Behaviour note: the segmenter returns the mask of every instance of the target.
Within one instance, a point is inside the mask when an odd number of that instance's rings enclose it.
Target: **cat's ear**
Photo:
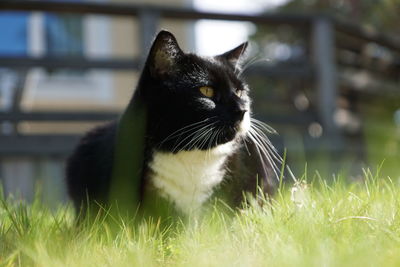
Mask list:
[[[245,42],[235,48],[226,52],[221,55],[217,56],[220,58],[222,58],[226,60],[232,64],[235,68],[240,62],[241,58],[244,54],[248,46],[248,42]]]
[[[152,75],[163,75],[172,73],[176,68],[176,63],[184,54],[180,48],[174,35],[167,31],[163,30],[159,32],[152,45],[147,62],[149,68]]]

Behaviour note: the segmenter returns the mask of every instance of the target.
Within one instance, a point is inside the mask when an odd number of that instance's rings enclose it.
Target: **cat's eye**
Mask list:
[[[236,89],[235,94],[240,98],[243,96],[244,92],[244,90]]]
[[[199,88],[200,92],[205,96],[209,98],[212,98],[214,95],[214,89],[208,86],[203,86]]]

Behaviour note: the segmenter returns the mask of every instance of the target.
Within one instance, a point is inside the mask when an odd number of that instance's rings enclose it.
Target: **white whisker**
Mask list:
[[[259,146],[257,139],[256,141],[250,132],[249,131],[249,135],[248,136],[253,143],[255,144],[256,150],[257,153],[261,162],[263,170],[265,173],[269,173],[268,172],[266,169],[266,165],[267,165],[262,154],[260,150],[260,144]]]
[[[185,141],[189,139],[191,140],[186,144],[182,147],[183,150],[187,148],[192,141],[197,139],[201,138],[202,134],[210,127],[217,122],[213,122],[215,123],[208,124],[204,126],[192,133],[191,133],[183,139],[176,145],[173,146],[175,147],[171,150],[176,152],[175,150]]]
[[[245,137],[241,136],[240,137],[241,139],[247,152],[250,157],[251,155],[251,154],[248,147],[246,142]]]
[[[260,56],[256,56],[254,57],[253,58],[253,59],[249,61],[242,67],[241,71],[237,74],[239,78],[242,74],[243,74],[245,70],[249,68],[251,66],[257,63],[264,62],[266,62],[270,60],[266,58],[261,58]]]
[[[253,132],[249,132],[251,138],[254,143],[255,143],[257,151],[259,152],[259,154],[260,158],[263,162],[264,160],[263,156],[265,156],[273,171],[277,179],[279,179],[280,175],[278,175],[279,169],[276,165],[276,164],[268,152],[259,140],[254,134],[253,136]],[[266,173],[265,167],[263,167],[263,168]]]
[[[252,128],[254,134],[257,135],[260,140],[268,150],[274,157],[274,158],[280,162],[283,160],[279,154],[276,149],[272,144],[266,135],[260,130],[255,127]]]
[[[209,120],[213,118],[214,117],[212,117],[204,120],[187,125],[175,131],[169,135],[161,142],[160,141],[159,147],[164,143],[169,140],[175,138],[179,134],[181,135],[188,132],[200,127]]]
[[[274,173],[277,179],[280,180],[281,175],[285,164],[285,166],[289,174],[294,181],[296,181],[295,177],[289,166],[288,167],[282,158],[267,136],[265,132],[273,134],[277,133],[273,128],[266,124],[258,120],[251,118],[251,127],[247,135],[247,136],[254,144],[256,148],[258,154],[263,165],[265,165],[265,160],[267,160],[269,165]],[[264,171],[266,172],[265,166],[263,166]],[[279,169],[278,164],[281,165]]]
[[[251,118],[251,122],[254,123],[254,124],[259,126],[263,129],[269,133],[273,134],[277,134],[277,132],[274,128],[263,122],[253,118]]]

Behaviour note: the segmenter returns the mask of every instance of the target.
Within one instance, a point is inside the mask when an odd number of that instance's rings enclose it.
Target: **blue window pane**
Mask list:
[[[27,41],[27,28],[28,14],[19,12],[2,12],[0,15],[0,55],[9,55],[13,56],[20,55],[26,55],[28,46]]]
[[[45,18],[46,36],[46,50],[49,55],[75,56],[79,56],[83,55],[83,32],[82,17],[74,15],[64,14],[47,14]]]
[[[84,47],[83,40],[83,31],[82,16],[71,14],[57,14],[49,13],[45,15],[45,32],[46,50],[48,55],[59,56],[82,56]],[[68,0],[68,2],[80,2],[83,0]],[[54,3],[60,0],[52,0]]]

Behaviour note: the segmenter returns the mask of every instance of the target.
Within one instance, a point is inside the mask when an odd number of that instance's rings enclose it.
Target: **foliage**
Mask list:
[[[310,130],[314,120],[322,125],[322,131],[326,127],[319,119],[319,97],[316,80],[306,75],[290,75],[293,70],[300,72],[310,69],[312,74],[317,74],[312,40],[312,28],[304,27],[299,23],[295,25],[257,25],[257,30],[253,35],[255,56],[265,60],[270,69],[283,73],[280,77],[272,71],[264,77],[255,77],[250,83],[255,101],[253,107],[256,115],[261,114],[269,124],[269,118],[282,118],[280,124],[273,125],[282,137],[284,145],[288,151],[288,158],[293,169],[299,169],[306,160],[310,167],[321,170],[326,169],[321,163],[333,161],[349,172],[354,177],[359,175],[358,169],[365,164],[378,164],[385,158],[385,173],[395,175],[400,154],[400,124],[394,117],[399,111],[398,51],[382,44],[362,40],[353,35],[339,31],[335,31],[335,47],[338,93],[336,101],[337,108],[333,117],[343,137],[344,147],[342,156],[325,157],[323,148],[324,130],[320,136],[312,135]],[[400,0],[291,0],[277,8],[276,12],[286,14],[328,14],[335,18],[361,26],[367,32],[383,34],[388,40],[399,40],[398,16],[400,8]],[[304,123],[296,125],[290,121],[292,117],[305,118]],[[251,62],[260,63],[256,59]]]
[[[64,206],[52,212],[44,208],[39,202],[29,205],[2,200],[0,206],[0,266],[202,266],[396,266],[400,265],[400,235],[399,196],[400,190],[397,184],[388,178],[382,178],[365,171],[366,181],[346,185],[339,177],[331,185],[317,175],[312,178],[291,188],[282,187],[272,200],[259,199],[258,204],[249,205],[238,212],[223,211],[217,206],[211,205],[203,219],[193,219],[187,223],[178,223],[163,230],[156,222],[148,221],[135,228],[128,222],[119,221],[119,231],[112,232],[107,222],[98,220],[93,224],[75,225],[72,210]]]
[[[398,15],[400,8],[400,0],[384,0],[380,1],[372,0],[294,0],[279,8],[280,10],[287,11],[315,13],[313,12],[321,12],[334,15],[334,16],[356,23],[360,23],[364,25],[373,27],[379,30],[392,33],[393,34],[399,34],[398,19]]]

